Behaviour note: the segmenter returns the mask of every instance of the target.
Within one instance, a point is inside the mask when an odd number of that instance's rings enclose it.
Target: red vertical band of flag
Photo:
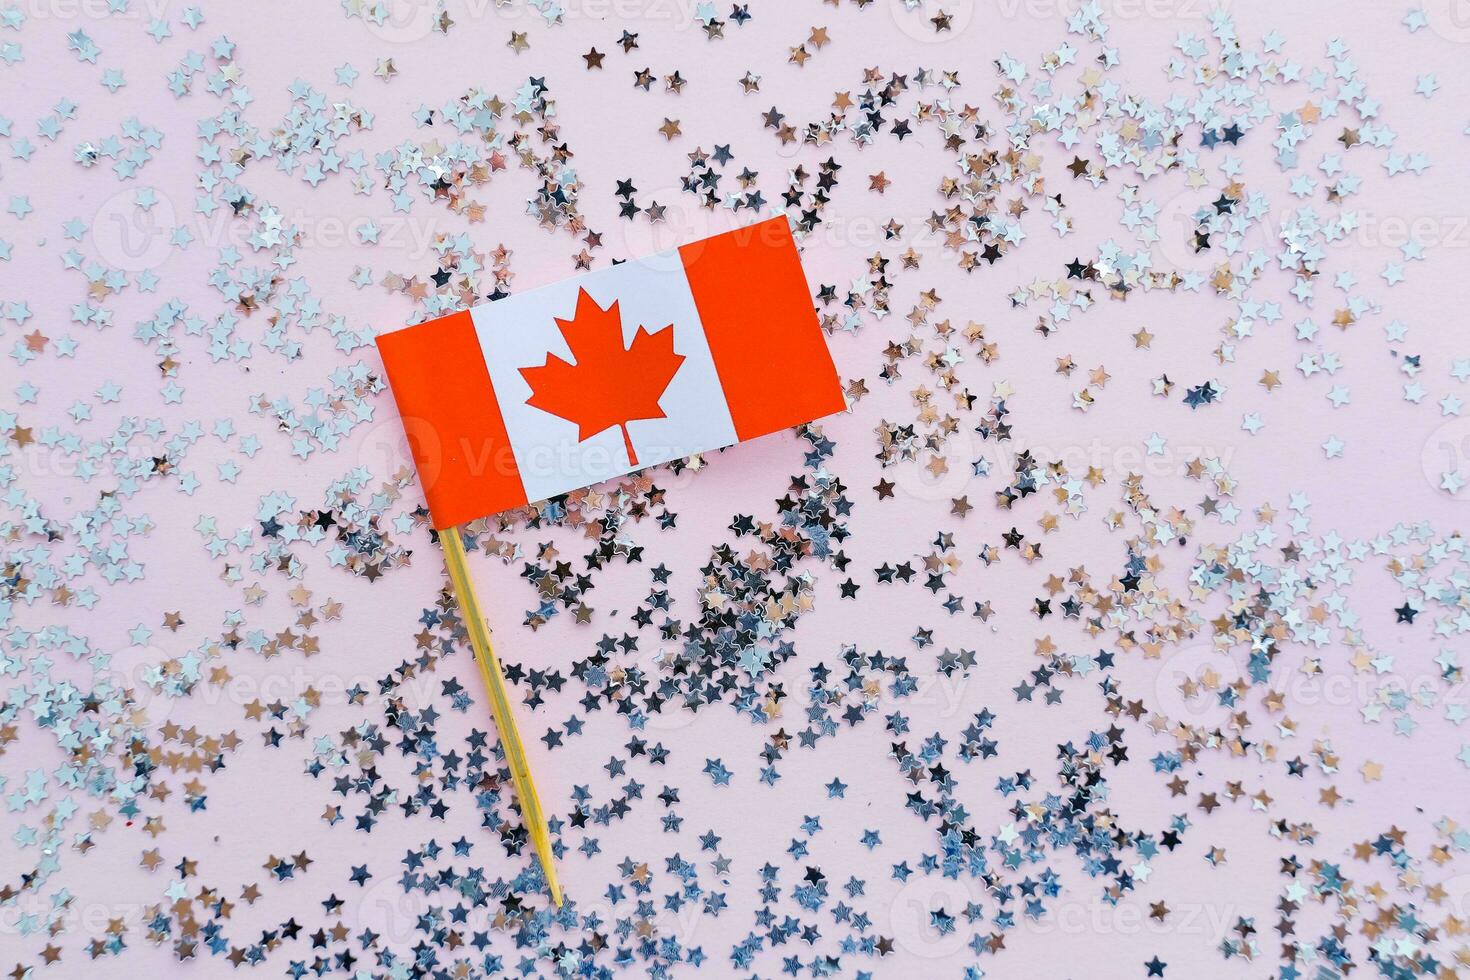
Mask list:
[[[780,217],[680,247],[679,252],[738,438],[743,441],[846,409],[838,375],[821,332],[787,218]]]
[[[402,419],[436,530],[485,516],[487,501],[495,501],[498,509],[509,509],[527,502],[499,405],[485,364],[483,352],[471,313],[464,311],[380,336],[377,341]]]

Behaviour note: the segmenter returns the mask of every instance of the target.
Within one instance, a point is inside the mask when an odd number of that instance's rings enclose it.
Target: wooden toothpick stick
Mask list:
[[[479,609],[466,559],[461,528],[456,525],[440,531],[439,535],[456,599],[485,685],[489,692],[494,720],[511,772],[515,792],[525,824],[532,840],[552,898],[559,908],[562,904],[562,895],[555,869],[550,832],[542,810],[524,749],[515,723],[503,673],[490,641],[488,629]]]

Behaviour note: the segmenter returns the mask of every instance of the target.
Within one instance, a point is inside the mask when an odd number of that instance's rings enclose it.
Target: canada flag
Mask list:
[[[843,393],[821,331],[787,219],[780,217],[383,335],[377,341],[436,527],[440,529],[593,484],[644,467],[737,443],[845,409]]]

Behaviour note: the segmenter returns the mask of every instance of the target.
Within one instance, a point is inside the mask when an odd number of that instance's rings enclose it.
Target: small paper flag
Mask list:
[[[845,402],[785,217],[780,217],[383,335],[377,340],[437,530],[560,494],[648,466],[737,443],[844,410]]]

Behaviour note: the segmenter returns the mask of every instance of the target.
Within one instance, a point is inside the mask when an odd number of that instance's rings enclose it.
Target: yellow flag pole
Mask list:
[[[514,719],[503,673],[490,641],[488,629],[479,609],[467,563],[460,525],[440,530],[439,535],[460,613],[465,625],[484,683],[490,694],[493,717],[511,771],[513,783],[524,821],[533,843],[552,898],[559,908],[563,900],[555,869],[550,832],[542,810],[529,766]]]

